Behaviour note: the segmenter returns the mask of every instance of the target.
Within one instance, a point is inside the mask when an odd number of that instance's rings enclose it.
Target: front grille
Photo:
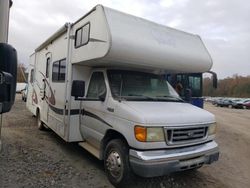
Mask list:
[[[180,127],[165,128],[165,132],[167,140],[167,142],[169,145],[182,144],[199,141],[207,138],[207,131],[208,127],[206,126],[202,126],[200,127],[186,127],[178,128]]]

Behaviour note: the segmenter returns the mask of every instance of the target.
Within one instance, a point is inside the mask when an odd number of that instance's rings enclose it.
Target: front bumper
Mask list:
[[[218,160],[219,156],[219,151],[217,143],[214,141],[212,141],[207,143],[199,145],[188,147],[179,148],[162,150],[142,151],[132,150],[131,148],[129,152],[130,156],[130,164],[135,174],[144,177],[153,177],[165,175],[174,172],[186,170],[199,167],[205,164],[210,164]]]

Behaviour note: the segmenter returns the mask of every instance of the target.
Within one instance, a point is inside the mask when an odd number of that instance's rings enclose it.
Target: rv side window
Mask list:
[[[31,69],[30,76],[30,83],[33,83],[34,81],[34,69]]]
[[[50,64],[50,58],[51,57],[47,58],[46,63],[46,78],[50,77],[49,76]]]
[[[65,81],[66,66],[66,59],[64,59],[60,61],[59,71],[59,75],[58,80],[61,81]]]
[[[82,33],[82,29],[78,29],[76,32],[75,45],[77,47],[81,45],[81,39]]]
[[[52,81],[58,81],[59,67],[59,61],[53,63],[52,74]]]
[[[65,81],[66,65],[66,59],[62,59],[62,60],[54,62],[53,64],[52,71],[52,81],[55,82],[61,82]]]
[[[89,23],[80,28],[76,30],[75,37],[75,48],[78,48],[79,47],[87,44],[89,40],[89,35],[90,25]]]
[[[106,87],[103,73],[101,72],[94,72],[92,75],[88,89],[88,92],[86,98],[99,100],[99,96],[106,96]]]

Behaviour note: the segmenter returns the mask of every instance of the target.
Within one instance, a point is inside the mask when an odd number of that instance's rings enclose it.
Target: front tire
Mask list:
[[[110,182],[116,187],[124,187],[124,186],[128,187],[129,183],[133,183],[132,182],[134,175],[131,169],[129,161],[129,150],[127,145],[123,140],[117,139],[115,139],[110,141],[107,145],[105,149],[104,158],[104,166],[106,174]]]

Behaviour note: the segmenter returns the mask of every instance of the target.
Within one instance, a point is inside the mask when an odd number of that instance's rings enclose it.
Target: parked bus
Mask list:
[[[203,74],[205,73],[175,73],[173,74],[167,74],[166,77],[167,81],[175,88],[177,83],[180,83],[182,87],[182,91],[180,93],[181,98],[185,101],[190,103],[198,107],[202,108],[204,107],[203,90]],[[212,77],[213,83],[211,83],[215,89],[216,87],[217,89],[217,76],[215,72],[209,71],[210,72],[205,72],[212,75]]]

